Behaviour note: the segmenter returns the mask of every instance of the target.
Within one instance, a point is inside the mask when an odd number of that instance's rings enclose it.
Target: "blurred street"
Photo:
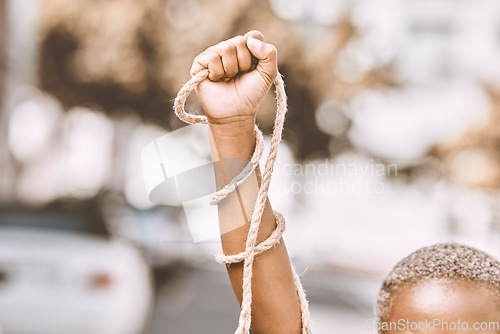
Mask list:
[[[209,263],[204,269],[179,266],[157,274],[157,279],[159,284],[155,309],[149,329],[149,334],[181,333],[232,333],[236,327],[239,313],[238,306],[223,266],[217,267]],[[304,285],[307,290],[311,308],[314,333],[322,334],[335,333],[370,334],[367,328],[368,321],[372,319],[370,301],[360,299],[360,295],[349,289],[365,289],[372,293],[378,290],[378,280],[359,279],[359,277],[336,273],[324,274],[311,271],[304,276]]]
[[[175,333],[231,333],[237,324],[239,309],[228,280],[227,274],[221,270],[214,268],[204,270],[179,266],[157,274],[158,284],[157,299],[149,333],[154,334]]]

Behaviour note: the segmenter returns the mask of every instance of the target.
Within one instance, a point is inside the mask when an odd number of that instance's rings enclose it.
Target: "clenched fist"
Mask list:
[[[254,123],[255,114],[266,93],[270,88],[277,74],[277,52],[274,46],[264,42],[264,37],[260,32],[253,30],[242,36],[238,36],[222,42],[214,46],[210,47],[195,58],[190,72],[192,76],[204,69],[208,69],[209,77],[197,86],[196,91],[200,101],[205,111],[210,124],[229,124]]]

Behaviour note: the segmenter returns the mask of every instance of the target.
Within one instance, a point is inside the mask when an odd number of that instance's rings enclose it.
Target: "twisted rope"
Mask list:
[[[249,334],[251,322],[252,290],[252,284],[253,268],[255,257],[275,246],[280,242],[285,226],[284,217],[274,210],[277,225],[275,231],[265,240],[257,245],[257,238],[268,194],[272,174],[278,151],[278,147],[282,137],[285,115],[287,111],[287,100],[282,77],[279,73],[274,81],[277,103],[276,115],[269,153],[252,215],[244,252],[233,255],[225,255],[221,252],[216,257],[217,261],[226,264],[238,263],[244,261],[243,282],[243,297],[238,327],[235,334]],[[209,75],[208,70],[204,69],[194,76],[180,89],[174,103],[174,110],[178,117],[185,122],[191,124],[208,124],[206,116],[186,113],[184,107],[186,99],[195,87]],[[246,170],[242,172],[229,183],[215,193],[209,204],[215,205],[233,191],[250,176],[257,167],[263,153],[264,145],[262,133],[255,124],[256,142],[255,149],[251,159],[252,167],[250,171]],[[310,320],[306,295],[295,269],[292,266],[293,278],[301,309],[302,334],[310,334]]]

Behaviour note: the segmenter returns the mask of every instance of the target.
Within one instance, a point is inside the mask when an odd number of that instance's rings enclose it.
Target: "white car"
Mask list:
[[[32,210],[21,208],[0,209],[0,331],[4,334],[135,334],[142,333],[149,318],[153,296],[150,271],[138,250],[126,242],[113,239],[108,233],[104,222],[96,209],[79,203],[75,206],[57,205],[50,208]]]

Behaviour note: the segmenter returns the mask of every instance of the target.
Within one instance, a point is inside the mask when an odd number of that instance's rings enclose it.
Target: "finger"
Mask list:
[[[247,46],[247,37],[241,36],[237,36],[229,40],[234,44],[236,48],[236,53],[238,62],[238,66],[239,72],[245,72],[250,70],[252,65],[252,55],[250,51]]]
[[[224,79],[230,79],[238,74],[239,69],[238,62],[236,46],[232,43],[230,41],[226,41],[221,43],[214,49],[221,57],[223,67],[225,74]]]
[[[251,37],[259,40],[263,42],[265,41],[264,36],[260,31],[256,30],[253,30],[248,32],[243,36],[247,37]]]
[[[202,69],[208,69],[209,73],[208,79],[212,81],[216,81],[224,77],[225,74],[220,55],[209,48],[198,56],[193,62],[191,70],[191,75],[195,75],[197,73]]]
[[[265,43],[259,40],[252,37],[248,37],[247,45],[253,56],[259,59],[256,69],[270,84],[274,80],[277,74],[277,51],[275,46],[271,44]]]
[[[264,35],[259,31],[257,30],[251,30],[245,34],[245,37],[251,37],[263,42],[265,41]],[[250,70],[254,70],[257,66],[259,59],[252,55],[251,58],[251,65]]]
[[[192,66],[190,70],[190,75],[193,76],[195,75],[202,70],[206,68],[198,62],[196,58],[195,59],[192,64]]]

